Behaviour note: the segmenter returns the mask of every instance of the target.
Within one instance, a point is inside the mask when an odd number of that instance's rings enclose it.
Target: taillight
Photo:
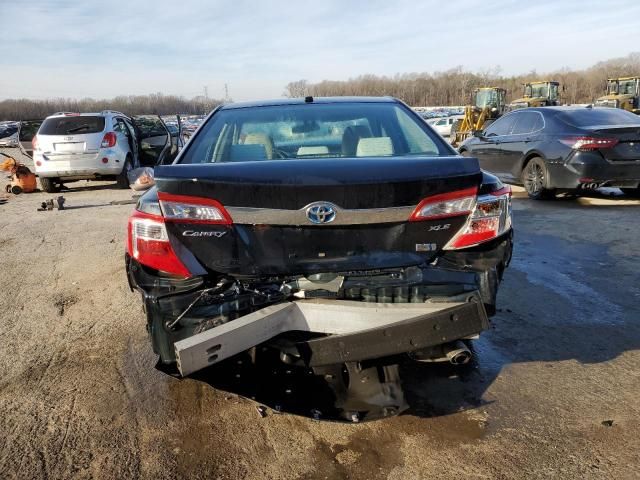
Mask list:
[[[207,198],[181,195],[176,195],[158,192],[158,196],[161,209],[163,216],[166,221],[172,221],[184,223],[218,224],[227,225],[234,223],[226,210],[220,203],[215,200]]]
[[[200,197],[168,194],[163,192],[158,192],[158,203],[150,203],[146,206],[156,205],[154,209],[144,211],[136,210],[129,219],[128,251],[129,255],[145,266],[164,272],[186,278],[192,275],[176,254],[171,245],[167,231],[166,222],[229,225],[233,223],[231,217],[223,206],[218,202],[212,199]]]
[[[117,141],[117,137],[115,133],[113,132],[107,132],[104,136],[101,143],[101,147],[104,148],[108,148],[113,147],[115,146]]]
[[[477,188],[473,187],[467,189],[435,195],[428,197],[421,201],[409,218],[409,221],[421,221],[438,219],[457,216],[468,215],[472,212],[476,203]]]
[[[34,151],[37,150],[38,144],[38,140],[37,135],[34,135],[34,136],[31,143],[32,143],[32,148]]]
[[[590,151],[600,149],[612,148],[618,143],[618,139],[612,138],[605,138],[582,136],[584,137],[571,137],[560,139],[560,142],[575,150],[584,151]]]
[[[453,250],[471,247],[496,238],[506,232],[511,228],[511,188],[506,186],[501,189],[486,195],[482,195],[478,197],[475,207],[466,224],[447,244],[444,248],[446,250]]]
[[[154,269],[185,278],[190,277],[191,273],[176,255],[170,243],[163,217],[147,214],[136,210],[129,219],[127,248],[129,255],[140,263]]]

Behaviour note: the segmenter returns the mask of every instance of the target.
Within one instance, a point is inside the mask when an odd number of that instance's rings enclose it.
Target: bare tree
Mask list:
[[[206,114],[223,101],[202,97],[196,97],[192,99],[159,93],[147,95],[127,96],[119,96],[109,100],[98,100],[89,98],[77,99],[60,98],[43,100],[15,99],[0,101],[0,120],[40,119],[59,111],[80,112],[96,112],[108,109],[120,111],[128,115],[149,114],[156,114],[163,115],[180,113],[185,114]]]
[[[567,68],[541,75],[534,69],[525,74],[507,77],[500,74],[501,68],[497,66],[474,73],[464,70],[461,65],[442,72],[426,73],[410,73],[400,74],[390,77],[368,74],[342,81],[324,80],[314,84],[301,80],[287,84],[285,95],[292,97],[298,97],[307,95],[320,96],[364,95],[394,96],[413,106],[442,106],[467,104],[470,100],[472,91],[476,88],[484,86],[493,86],[506,88],[509,100],[522,96],[522,83],[538,80],[551,79],[560,81],[566,87],[562,93],[562,101],[568,103],[591,103],[605,92],[606,78],[640,75],[640,52],[623,57],[600,62],[585,70],[571,70]]]

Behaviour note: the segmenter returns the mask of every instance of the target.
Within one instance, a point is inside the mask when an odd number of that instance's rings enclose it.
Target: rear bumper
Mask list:
[[[327,336],[293,343],[289,349],[308,366],[318,366],[367,360],[414,351],[478,334],[489,327],[487,315],[477,293],[458,299],[467,301],[414,304],[377,304],[348,301],[324,300],[289,302],[268,307],[175,343],[175,352],[179,371],[183,377],[289,332],[312,332]]]
[[[640,160],[634,161],[606,161],[599,152],[579,152],[570,157],[568,162],[561,164],[549,164],[549,171],[553,188],[570,189],[592,188],[605,186],[618,187],[636,187],[640,181]]]
[[[363,301],[354,301],[349,285],[335,298],[303,300],[282,296],[278,290],[265,290],[260,294],[247,291],[218,294],[198,300],[203,291],[218,281],[204,276],[182,280],[158,276],[127,255],[126,264],[130,286],[142,294],[147,320],[147,327],[154,350],[165,364],[180,361],[183,374],[219,361],[229,356],[262,343],[266,343],[308,365],[320,365],[375,358],[419,350],[475,335],[488,327],[487,316],[495,313],[496,295],[503,272],[512,256],[512,236],[510,232],[500,238],[477,247],[443,254],[433,264],[421,268],[421,282],[401,288],[399,293],[383,285],[369,287],[369,295],[355,295]],[[420,298],[413,298],[417,290]]]
[[[99,153],[76,155],[66,155],[48,156],[41,153],[34,153],[34,159],[35,173],[41,177],[54,177],[63,178],[86,179],[97,178],[103,176],[112,176],[120,174],[124,165],[124,159],[114,152],[97,152]],[[107,158],[107,162],[103,163],[102,158]]]

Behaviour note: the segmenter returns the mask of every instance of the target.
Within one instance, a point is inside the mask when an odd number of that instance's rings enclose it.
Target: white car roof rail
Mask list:
[[[113,110],[104,110],[100,113],[104,115],[109,114],[118,115],[123,116],[128,118],[128,116],[121,112]]]

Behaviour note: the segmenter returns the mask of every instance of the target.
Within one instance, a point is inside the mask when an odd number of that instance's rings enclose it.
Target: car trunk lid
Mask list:
[[[232,225],[217,225],[168,222],[167,230],[177,253],[184,259],[193,255],[201,264],[214,271],[245,276],[287,275],[368,270],[416,265],[430,260],[466,222],[467,214],[422,221],[408,221],[419,202],[427,197],[480,187],[482,175],[476,158],[451,156],[430,158],[400,157],[395,158],[290,160],[161,166],[156,168],[155,179],[159,195],[189,196],[216,200],[226,209],[232,220]],[[334,218],[326,222],[315,222],[319,210],[309,210],[316,205],[332,206]]]
[[[599,137],[612,138],[618,141],[613,147],[599,150],[608,161],[636,161],[640,162],[640,126],[627,127],[609,126],[599,126],[592,129],[593,133]]]

